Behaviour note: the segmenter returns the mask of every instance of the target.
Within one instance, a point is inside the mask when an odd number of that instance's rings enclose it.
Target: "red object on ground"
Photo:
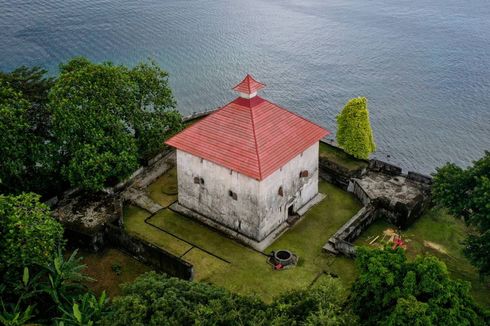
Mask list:
[[[258,180],[263,180],[295,157],[330,133],[325,129],[258,96],[248,99],[240,97],[171,138],[166,143],[170,146],[238,172]],[[264,86],[248,76],[234,89],[242,92],[254,92]]]
[[[394,250],[399,247],[402,247],[404,245],[404,241],[400,238],[396,238],[395,240],[394,238],[394,245],[392,247],[393,251]]]
[[[283,265],[279,263],[280,264],[276,264],[274,267],[274,269],[278,270],[283,268],[284,266]]]

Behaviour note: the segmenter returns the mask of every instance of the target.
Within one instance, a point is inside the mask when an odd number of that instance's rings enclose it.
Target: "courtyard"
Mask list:
[[[327,197],[307,212],[302,219],[286,232],[262,253],[245,246],[210,228],[194,220],[171,211],[168,206],[176,200],[177,179],[174,167],[168,171],[147,188],[149,197],[164,208],[153,215],[137,206],[126,206],[124,212],[124,226],[128,233],[148,241],[189,262],[194,266],[194,280],[216,284],[237,293],[257,295],[265,301],[269,301],[275,296],[289,290],[308,287],[321,280],[327,274],[341,279],[346,285],[350,285],[356,276],[353,260],[343,257],[335,257],[322,252],[322,247],[332,234],[362,207],[354,196],[324,181],[319,182],[319,191]],[[275,271],[266,261],[268,252],[287,248],[300,258],[296,267],[285,270]]]

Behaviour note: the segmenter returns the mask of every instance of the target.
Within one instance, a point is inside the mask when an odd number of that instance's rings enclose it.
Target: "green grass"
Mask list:
[[[298,266],[289,270],[275,271],[266,262],[266,256],[243,245],[193,220],[166,209],[153,216],[148,221],[174,235],[174,237],[144,223],[144,219],[149,216],[130,206],[125,211],[125,226],[128,232],[139,236],[179,256],[193,264],[195,269],[195,279],[199,281],[210,282],[240,294],[256,294],[266,301],[270,301],[275,296],[288,290],[308,287],[320,275],[325,272],[338,275],[348,286],[356,277],[352,259],[336,258],[320,251],[322,247],[341,225],[356,213],[362,207],[353,196],[325,182],[320,182],[320,191],[328,196],[323,201],[311,209],[302,220],[284,234],[269,248],[265,252],[282,248],[290,250],[300,257]]]
[[[435,255],[445,262],[452,277],[461,279],[470,282],[472,286],[471,292],[476,301],[485,307],[490,307],[490,281],[480,282],[478,272],[462,254],[462,247],[461,242],[466,236],[468,232],[467,228],[463,222],[455,218],[442,209],[433,208],[427,212],[409,228],[401,233],[407,244],[406,254],[411,260],[418,255],[428,254]],[[383,230],[394,227],[383,220],[379,220],[369,227],[361,236],[356,243],[366,245],[377,235],[383,236]],[[430,247],[427,241],[438,246],[437,249]]]
[[[357,159],[338,148],[322,142],[320,142],[319,153],[320,158],[328,160],[344,168],[349,171],[353,171],[357,170],[362,169],[368,166],[368,164],[366,161]]]
[[[121,294],[120,284],[124,283],[131,282],[138,276],[152,269],[126,254],[118,250],[110,248],[112,249],[107,249],[100,253],[95,253],[87,252],[82,250],[79,255],[83,258],[82,263],[88,266],[84,273],[94,279],[95,281],[86,283],[89,288],[99,295],[104,291],[111,297],[114,297]],[[121,267],[119,276],[113,269],[116,265]]]
[[[147,187],[147,191],[150,198],[157,203],[164,207],[168,206],[177,200],[178,185],[177,184],[177,169],[174,167],[161,176],[154,182]]]
[[[145,223],[146,218],[150,217],[150,213],[140,208],[133,206],[126,206],[124,209],[124,229],[130,234],[152,243],[163,248],[173,254],[179,256],[183,254],[188,250],[192,248],[192,246],[183,241],[180,240]]]

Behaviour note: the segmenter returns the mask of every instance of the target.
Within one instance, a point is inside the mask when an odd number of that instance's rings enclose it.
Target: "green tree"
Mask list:
[[[30,113],[31,104],[23,97],[21,93],[13,89],[7,82],[0,79],[0,131],[2,135],[0,142],[0,157],[2,157],[0,164],[0,192],[5,193],[18,193],[24,191],[37,191],[44,192],[46,189],[43,182],[49,181],[49,176],[53,168],[52,154],[50,145],[45,143],[44,138],[37,134],[33,133],[34,126],[30,118]],[[47,180],[42,180],[45,176]]]
[[[49,124],[50,124],[50,113],[47,106],[48,100],[48,94],[55,81],[54,77],[47,77],[47,70],[40,67],[30,67],[22,66],[8,73],[0,72],[0,80],[3,80],[11,86],[15,91],[20,93],[30,104],[27,115],[32,129],[31,132],[36,135],[45,139],[51,139]]]
[[[356,262],[360,274],[352,287],[350,300],[354,310],[366,325],[399,325],[408,323],[416,325],[486,325],[489,321],[489,315],[475,304],[469,293],[469,284],[462,281],[450,279],[446,266],[443,262],[432,256],[417,257],[414,261],[407,261],[402,249],[392,250],[388,247],[384,250],[375,250],[364,248],[358,248]]]
[[[349,101],[337,117],[337,136],[336,136],[338,144],[348,153],[359,159],[368,159],[370,154],[376,150],[369,118],[369,113],[367,107],[367,99],[364,97],[360,97],[349,100]]]
[[[139,63],[129,72],[131,80],[135,83],[134,93],[136,99],[135,104],[134,117],[130,123],[135,132],[135,136],[138,147],[139,158],[145,160],[154,156],[163,149],[164,145],[163,139],[166,139],[182,129],[182,117],[175,109],[176,102],[175,101],[168,83],[168,74],[164,71],[153,61]]]
[[[346,293],[338,280],[331,278],[324,278],[323,282],[316,286],[308,289],[292,291],[284,294],[276,298],[272,304],[268,307],[270,323],[274,325],[352,325],[357,323],[357,320],[353,314],[344,308]]]
[[[162,150],[165,139],[180,129],[182,125],[180,114],[174,109],[175,101],[168,85],[167,74],[154,63],[142,63],[131,69],[109,63],[95,64],[84,58],[76,58],[61,66],[61,74],[52,89],[49,97],[53,113],[53,131],[59,145],[62,158],[62,175],[74,186],[79,186],[88,190],[99,190],[126,177],[136,168],[138,160],[145,160]]]
[[[53,112],[53,131],[59,145],[63,163],[62,174],[73,186],[79,186],[88,190],[100,190],[110,182],[114,182],[128,176],[137,166],[136,144],[128,131],[128,127],[124,123],[124,118],[128,113],[128,109],[134,101],[134,97],[131,91],[132,84],[124,67],[109,64],[95,65],[84,59],[78,58],[61,66],[61,73],[50,94],[50,101]]]
[[[4,282],[16,278],[24,267],[30,267],[36,264],[41,264],[46,261],[51,259],[56,253],[57,248],[63,241],[63,229],[60,223],[53,219],[47,206],[41,203],[38,195],[30,193],[27,193],[16,196],[8,196],[0,195],[0,244],[0,275],[2,275]]]
[[[255,325],[351,325],[355,319],[352,315],[344,311],[344,293],[338,281],[332,279],[313,289],[291,292],[281,296],[268,306],[254,297],[242,296],[235,294],[209,284],[191,282],[156,274],[152,272],[141,276],[132,283],[123,286],[123,295],[114,299],[110,313],[103,318],[102,325]]]
[[[490,164],[490,152],[487,151],[482,158],[466,169],[462,169],[454,164],[449,163],[437,169],[434,178],[434,182],[432,188],[432,192],[434,200],[438,205],[448,208],[449,212],[458,217],[464,218],[465,222],[476,229],[477,232],[471,235],[466,239],[464,253],[469,259],[480,271],[481,275],[485,275],[490,274]]]
[[[31,191],[48,196],[59,191],[62,186],[56,166],[56,149],[52,141],[52,135],[50,131],[50,114],[47,104],[47,95],[53,84],[53,78],[46,77],[46,71],[38,67],[31,68],[21,67],[7,73],[0,72],[0,131],[3,136],[0,146],[0,152],[2,159],[0,177],[0,193],[19,193],[25,191]]]

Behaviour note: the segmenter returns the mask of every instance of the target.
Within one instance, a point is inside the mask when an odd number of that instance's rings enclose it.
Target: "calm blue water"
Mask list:
[[[336,115],[348,99],[360,95],[368,97],[373,128],[378,147],[376,156],[398,164],[405,168],[429,173],[448,160],[463,165],[481,156],[485,149],[490,149],[490,0],[243,0],[84,0],[0,0],[0,69],[9,70],[20,65],[41,65],[56,73],[58,63],[80,54],[96,61],[108,60],[131,65],[146,58],[152,58],[171,73],[171,81],[181,112],[186,113],[204,110],[225,104],[235,96],[229,89],[248,72],[267,85],[264,96],[334,131]]]

